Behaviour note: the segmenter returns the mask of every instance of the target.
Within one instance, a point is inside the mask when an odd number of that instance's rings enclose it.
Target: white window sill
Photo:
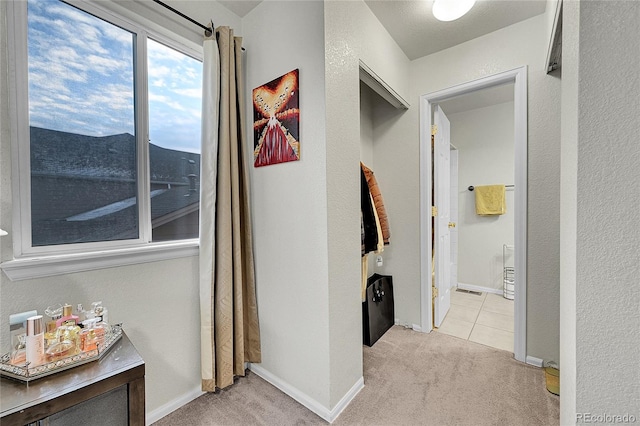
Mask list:
[[[199,255],[199,241],[193,240],[180,242],[149,244],[144,246],[69,254],[35,256],[15,259],[1,263],[0,267],[11,281],[15,281],[96,270],[121,266],[195,256]]]

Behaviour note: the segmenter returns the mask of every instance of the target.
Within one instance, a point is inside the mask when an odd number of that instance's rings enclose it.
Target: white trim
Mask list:
[[[411,329],[418,332],[421,332],[422,330],[421,326],[417,324],[412,324],[410,325],[406,322],[399,320],[401,319],[395,318],[394,321],[394,325],[398,325],[403,327],[406,329],[410,328]]]
[[[515,74],[514,103],[514,126],[515,158],[514,166],[515,172],[515,215],[514,250],[515,272],[514,317],[514,358],[519,361],[524,361],[526,357],[527,329],[526,325],[527,305],[526,301],[527,289],[527,229],[528,171],[528,139],[527,110],[527,67],[521,67]]]
[[[333,408],[330,412],[330,418],[329,422],[332,423],[336,420],[343,411],[351,402],[355,397],[364,387],[364,378],[360,377],[352,387],[341,399]]]
[[[543,367],[544,363],[543,359],[538,358],[531,356],[526,356],[526,364],[532,365],[538,367]]]
[[[457,288],[460,288],[466,290],[474,291],[483,292],[501,295],[503,294],[503,290],[501,289],[497,289],[486,287],[470,284],[462,283],[458,283]]]
[[[1,263],[0,268],[13,281],[52,276],[136,264],[194,256],[199,254],[199,240],[186,240],[178,242],[151,244],[136,247],[68,254],[42,256],[16,259]]]
[[[430,135],[431,123],[431,105],[425,96],[421,96],[419,108],[420,120],[420,145],[419,149],[420,163],[419,185],[420,189],[420,251],[422,260],[420,264],[421,306],[421,328],[423,332],[429,332],[433,330],[432,311],[431,265],[432,253],[431,237],[432,233],[431,208],[432,204],[431,189],[431,139]]]
[[[353,399],[364,387],[364,380],[361,376],[352,387],[343,397],[334,408],[330,410],[326,407],[300,390],[281,379],[259,365],[255,364],[249,364],[249,369],[257,375],[279,389],[286,394],[316,414],[327,422],[332,423],[350,403]]]
[[[28,104],[19,100],[28,98],[28,90],[27,73],[22,72],[27,66],[27,38],[24,24],[27,20],[27,2],[11,2],[5,2],[7,25],[7,34],[9,98],[9,113],[11,141],[11,148],[12,206],[12,223],[11,227],[13,248],[14,253],[23,253],[22,238],[27,238],[31,242],[30,225],[30,217],[22,219],[30,209],[30,197],[20,197],[19,188],[30,188],[30,158],[27,145],[20,146],[19,141],[25,139],[24,128],[28,129]]]
[[[560,64],[554,64],[556,59],[561,59],[562,27],[561,29],[562,21],[562,0],[556,0],[556,9],[554,13],[554,19],[552,25],[548,49],[546,57],[545,68],[547,73],[551,72],[558,68]]]
[[[207,393],[201,390],[201,385],[184,394],[179,397],[174,399],[150,412],[146,414],[146,425],[151,425],[169,414],[201,396]]]
[[[403,98],[382,79],[368,66],[361,60],[359,62],[359,76],[360,80],[393,106],[398,109],[408,109],[410,104]]]
[[[514,98],[515,188],[515,281],[517,286],[515,293],[514,344],[514,357],[524,363],[526,356],[526,311],[527,207],[527,142],[528,138],[527,121],[527,67],[521,67],[420,96],[420,210],[421,271],[421,318],[422,330],[426,332],[432,330],[431,247],[432,228],[431,223],[431,151],[430,132],[432,121],[432,109],[435,104],[450,98],[470,93],[479,90],[507,83],[514,83]]]

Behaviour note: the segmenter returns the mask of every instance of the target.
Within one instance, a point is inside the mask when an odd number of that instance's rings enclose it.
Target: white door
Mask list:
[[[438,292],[435,302],[435,326],[439,327],[444,319],[450,307],[451,291],[451,257],[449,224],[450,218],[450,123],[446,116],[439,106],[436,106],[434,119],[437,129],[434,146],[434,201],[438,211],[435,222],[435,267],[436,287]]]

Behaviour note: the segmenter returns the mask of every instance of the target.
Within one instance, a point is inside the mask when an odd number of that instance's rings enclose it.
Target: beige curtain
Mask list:
[[[242,65],[242,38],[233,36],[233,30],[227,27],[219,27],[213,36],[205,38],[204,46],[203,89],[203,143],[202,156],[200,262],[201,351],[202,389],[209,392],[232,385],[235,376],[244,375],[244,362],[261,362],[260,338],[256,300],[247,168],[245,151],[244,88]]]

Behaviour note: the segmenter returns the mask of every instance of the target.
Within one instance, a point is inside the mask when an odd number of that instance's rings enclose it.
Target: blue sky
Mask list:
[[[56,130],[95,136],[102,136],[124,133],[134,134],[133,77],[133,50],[134,36],[126,31],[56,0],[28,0],[29,72],[29,104],[31,125]],[[151,143],[167,148],[200,153],[202,66],[200,62],[150,39],[148,43],[149,107],[150,137]]]

